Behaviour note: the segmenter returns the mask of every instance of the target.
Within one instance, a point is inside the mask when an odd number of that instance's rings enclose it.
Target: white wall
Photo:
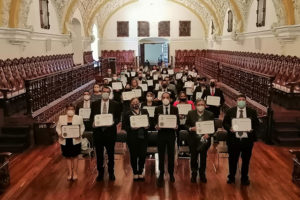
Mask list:
[[[187,9],[175,3],[168,1],[150,1],[151,5],[144,0],[129,5],[121,9],[112,16],[107,23],[103,32],[103,38],[100,39],[100,50],[128,50],[130,49],[135,50],[135,54],[138,55],[138,41],[143,37],[137,37],[137,21],[148,21],[150,24],[150,37],[158,37],[158,25],[159,21],[170,21],[170,37],[164,37],[170,41],[170,55],[174,57],[176,49],[195,49],[206,48],[206,43],[204,40],[204,33],[202,25],[197,17]],[[191,20],[191,37],[179,37],[179,20]],[[117,21],[129,21],[129,37],[125,38],[117,37]]]

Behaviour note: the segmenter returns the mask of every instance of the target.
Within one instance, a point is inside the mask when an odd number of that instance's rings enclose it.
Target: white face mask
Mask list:
[[[203,112],[205,110],[205,106],[197,106],[197,110],[200,112]]]
[[[167,99],[163,99],[162,102],[165,106],[168,106],[170,103],[171,102]]]
[[[90,95],[84,95],[84,100],[86,101],[90,100]]]
[[[103,93],[102,94],[102,99],[107,100],[109,99],[109,93],[105,92]]]
[[[146,97],[147,99],[147,101],[152,101],[154,99],[150,96]]]
[[[68,116],[70,117],[74,116],[75,112],[72,110],[68,110],[67,113]]]

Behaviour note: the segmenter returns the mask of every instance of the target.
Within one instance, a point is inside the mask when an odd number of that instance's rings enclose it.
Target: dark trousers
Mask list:
[[[115,140],[111,138],[101,137],[102,138],[98,138],[94,141],[95,149],[96,147],[97,165],[97,169],[99,173],[103,173],[104,171],[104,147],[105,147],[108,157],[108,170],[109,174],[113,174],[114,172],[114,154]]]
[[[189,144],[191,156],[190,164],[191,166],[192,176],[196,176],[199,170],[200,177],[205,175],[206,165],[207,156],[207,152],[210,146],[211,142],[210,138],[205,144],[205,148],[201,149],[200,151],[196,149],[199,143],[200,138],[192,138],[194,139],[190,140],[190,146]],[[199,163],[198,157],[200,153],[200,169],[198,166],[198,161]]]
[[[159,162],[159,168],[161,176],[163,173],[164,175],[164,171],[165,155],[167,149],[168,161],[168,170],[169,174],[173,175],[174,171],[174,161],[175,141],[176,137],[175,132],[174,130],[168,131],[166,131],[162,129],[162,130],[159,131],[158,136],[158,144]]]
[[[241,174],[241,180],[248,180],[248,175],[250,159],[252,154],[253,142],[249,141],[249,139],[244,139],[240,140],[240,139],[235,138],[228,142],[227,143],[228,147],[229,159],[229,173],[228,178],[231,179],[235,179],[236,169],[237,171],[238,161],[241,154],[242,161]]]
[[[142,174],[144,169],[146,156],[147,148],[147,143],[146,139],[140,139],[134,136],[130,136],[129,135],[127,144],[128,144],[130,155],[130,160],[133,171],[133,174],[137,175],[138,174]]]

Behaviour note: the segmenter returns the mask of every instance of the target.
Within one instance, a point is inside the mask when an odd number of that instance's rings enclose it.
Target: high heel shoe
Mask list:
[[[74,181],[78,180],[78,176],[76,175],[77,176],[73,175],[72,180]]]
[[[69,175],[67,178],[68,181],[71,181],[72,179],[72,175]]]

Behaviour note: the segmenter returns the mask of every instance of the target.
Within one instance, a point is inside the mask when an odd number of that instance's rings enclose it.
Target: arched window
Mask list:
[[[257,0],[257,21],[256,26],[259,27],[265,26],[265,22],[266,10],[266,0]]]
[[[95,60],[99,60],[98,49],[98,29],[96,24],[94,24],[93,27],[92,32],[93,30],[93,35],[95,39],[91,45],[91,50],[93,51],[92,55],[93,53],[93,59]]]
[[[233,24],[233,14],[231,10],[229,10],[228,13],[228,26],[227,30],[228,32],[232,32]]]
[[[50,29],[49,16],[49,11],[48,7],[49,1],[47,0],[39,0],[40,8],[40,14],[41,28],[46,29]]]

